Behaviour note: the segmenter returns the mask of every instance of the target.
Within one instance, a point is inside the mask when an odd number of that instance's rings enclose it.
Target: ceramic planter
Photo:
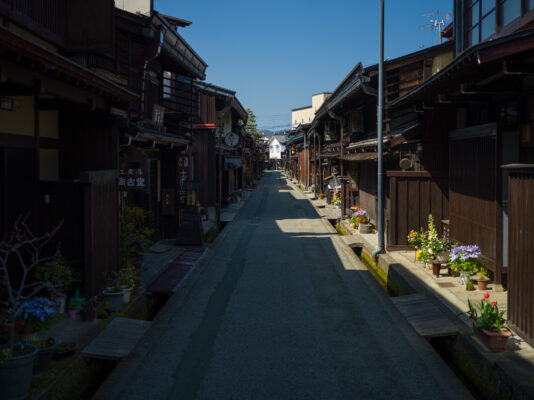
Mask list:
[[[432,265],[433,275],[437,277],[435,278],[439,278],[440,274],[441,266],[441,262],[437,260],[436,260],[432,262]]]
[[[449,276],[454,277],[458,277],[458,275],[457,271],[454,270],[449,267],[448,270]]]
[[[31,345],[24,345],[25,348],[28,347],[32,350],[27,354],[10,358],[6,361],[0,364],[0,378],[1,398],[4,400],[25,399],[28,395],[32,377],[33,362],[38,352],[38,347]],[[6,347],[1,345],[0,349]]]
[[[38,352],[33,364],[33,372],[38,373],[45,371],[47,369],[53,358],[56,347],[56,343],[53,338],[49,338],[47,341],[48,346],[43,348],[38,348]]]
[[[487,280],[479,280],[481,279],[477,280],[477,284],[478,290],[485,291],[487,290],[487,286],[488,282]]]
[[[372,229],[372,225],[370,224],[364,224],[360,223],[358,227],[359,234],[360,233],[370,233]]]
[[[103,291],[104,301],[109,301],[112,305],[112,310],[113,312],[117,312],[122,311],[123,305],[124,290],[116,291],[117,292],[112,291],[108,291],[107,289]]]
[[[123,304],[127,304],[130,302],[132,293],[134,288],[134,286],[128,288],[122,287],[120,288],[124,291],[123,300]]]
[[[511,331],[510,331],[504,327],[501,331],[495,332],[484,329],[479,330],[475,329],[475,334],[485,345],[492,352],[501,352],[505,351],[507,346],[508,340],[512,335]],[[473,326],[475,325],[475,321],[471,319]]]

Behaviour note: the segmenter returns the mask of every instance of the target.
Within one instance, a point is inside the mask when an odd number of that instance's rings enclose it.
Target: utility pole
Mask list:
[[[378,198],[377,217],[378,247],[373,253],[373,258],[377,258],[379,253],[383,253],[385,248],[384,241],[384,194],[383,189],[384,183],[383,160],[383,114],[384,92],[384,0],[380,0],[380,12],[379,55],[378,92],[377,121],[377,147],[378,155],[377,178],[377,191]]]

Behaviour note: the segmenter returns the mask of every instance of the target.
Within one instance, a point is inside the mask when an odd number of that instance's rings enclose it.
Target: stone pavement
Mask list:
[[[204,262],[179,292],[174,295],[154,320],[151,328],[129,357],[121,362],[96,394],[94,399],[321,399],[456,399],[471,398],[468,392],[427,342],[410,327],[366,268],[327,223],[319,217],[303,193],[288,186],[278,172],[268,172],[238,215],[219,236]]]

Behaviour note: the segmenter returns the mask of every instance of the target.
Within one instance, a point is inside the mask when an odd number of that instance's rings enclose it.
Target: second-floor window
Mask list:
[[[473,46],[499,32],[510,23],[530,10],[534,9],[534,0],[469,0],[466,6],[466,16],[465,27],[467,35],[467,42],[468,46]]]
[[[169,99],[171,96],[171,80],[172,76],[170,71],[164,71],[163,74],[163,99]]]

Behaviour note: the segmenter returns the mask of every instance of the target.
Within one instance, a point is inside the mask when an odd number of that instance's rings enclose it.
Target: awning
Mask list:
[[[388,135],[383,137],[383,144],[391,142],[391,146],[396,146],[402,143],[408,139],[413,137],[419,133],[418,129],[421,125],[420,122],[416,122],[391,131]],[[374,138],[352,143],[348,147],[348,149],[356,149],[368,147],[377,147],[378,143],[378,138]]]
[[[320,157],[324,159],[331,158],[339,158],[340,154],[341,153],[338,152],[334,153],[321,153]]]
[[[225,170],[232,169],[236,169],[241,168],[243,164],[241,158],[235,158],[225,157],[224,160],[224,168]]]
[[[376,152],[365,152],[361,153],[350,153],[343,156],[343,160],[350,161],[367,161],[374,160],[378,159],[378,153]]]
[[[190,137],[189,137],[161,132],[136,124],[132,122],[129,122],[128,131],[129,129],[129,135],[133,140],[141,142],[154,142],[158,144],[188,145],[191,141]]]

